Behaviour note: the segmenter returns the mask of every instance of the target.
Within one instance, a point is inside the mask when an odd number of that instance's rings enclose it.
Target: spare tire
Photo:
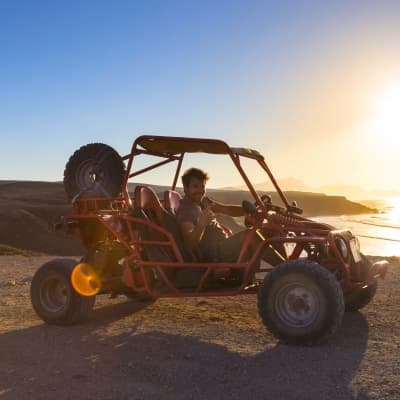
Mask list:
[[[111,147],[102,143],[92,143],[81,147],[71,156],[66,165],[64,172],[64,188],[69,199],[95,197],[103,197],[110,198],[118,196],[121,192],[124,179],[125,168],[124,163],[120,155]]]

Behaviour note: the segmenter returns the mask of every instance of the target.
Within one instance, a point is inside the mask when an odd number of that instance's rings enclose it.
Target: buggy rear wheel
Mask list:
[[[344,303],[342,290],[335,277],[327,270],[318,264],[307,260],[293,260],[284,262],[273,269],[264,279],[258,293],[258,310],[263,323],[277,338],[289,344],[299,344],[312,345],[327,341],[336,331],[341,323],[344,311]]]
[[[77,197],[103,197],[110,198],[118,196],[121,192],[124,179],[125,166],[121,157],[112,147],[102,143],[91,143],[80,148],[72,155],[66,165],[64,172],[64,187],[67,194],[70,199]]]
[[[73,269],[77,264],[76,260],[66,259],[55,259],[46,263],[37,270],[32,280],[30,292],[32,305],[35,311],[41,319],[49,324],[60,325],[70,325],[81,321],[86,318],[92,309],[95,301],[95,296],[88,297],[80,295],[73,289],[70,278]]]

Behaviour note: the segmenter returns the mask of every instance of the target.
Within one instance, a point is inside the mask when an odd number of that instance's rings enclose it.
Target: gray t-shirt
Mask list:
[[[226,233],[216,219],[214,218],[206,227],[202,238],[195,251],[202,261],[217,261],[219,258],[218,246],[220,241],[226,239],[227,237]],[[198,219],[203,207],[197,204],[192,202],[186,198],[182,198],[180,202],[179,208],[177,212],[177,221],[179,225],[185,222],[189,222],[196,226]]]

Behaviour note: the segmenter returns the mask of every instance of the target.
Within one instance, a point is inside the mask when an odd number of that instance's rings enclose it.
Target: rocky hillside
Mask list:
[[[71,207],[66,198],[62,183],[13,181],[0,181],[0,244],[2,244],[44,253],[62,255],[78,255],[84,253],[79,241],[75,236],[67,235],[61,232],[53,232],[51,228],[53,224],[59,221],[60,216],[70,214]],[[296,200],[299,206],[303,208],[305,216],[320,215],[351,214],[367,213],[375,211],[360,204],[348,201],[345,197],[299,192],[288,192],[287,195],[290,201]],[[217,200],[230,203],[240,203],[245,199],[250,199],[249,194],[244,191],[215,191],[211,190],[209,195]],[[224,218],[224,223],[231,226],[235,232],[238,228],[231,218]],[[155,187],[157,191],[165,190],[165,187]]]

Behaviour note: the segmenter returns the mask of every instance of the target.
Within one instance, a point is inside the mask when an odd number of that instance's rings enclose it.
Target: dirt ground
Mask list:
[[[281,344],[269,334],[259,320],[254,295],[225,298],[160,299],[152,303],[128,301],[123,296],[113,299],[99,295],[92,317],[85,324],[69,327],[47,326],[36,316],[31,306],[29,294],[30,282],[35,270],[50,257],[2,256],[0,260],[0,399],[97,399],[283,399],[287,400],[356,399],[400,399],[400,259],[392,258],[389,272],[385,280],[381,281],[374,302],[358,313],[346,313],[340,330],[328,344],[316,347],[294,347]]]

